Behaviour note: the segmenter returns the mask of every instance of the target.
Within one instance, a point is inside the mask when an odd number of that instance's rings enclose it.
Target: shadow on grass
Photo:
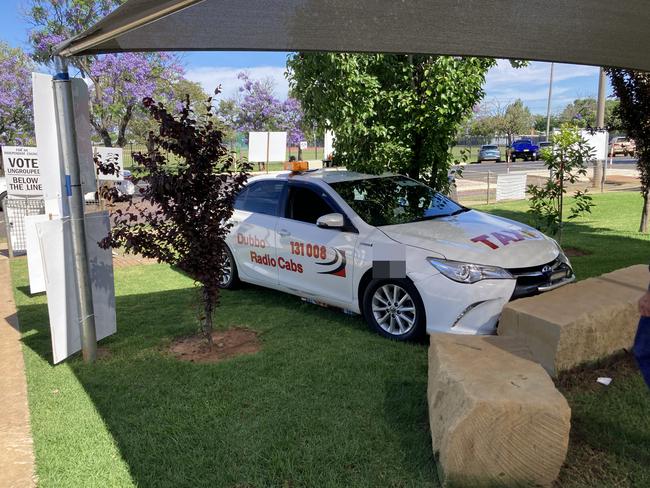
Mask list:
[[[304,304],[298,298],[250,286],[238,291],[224,293],[217,317],[219,327],[242,325],[259,331],[263,346],[259,353],[212,364],[182,363],[166,354],[167,345],[175,337],[194,332],[196,320],[195,292],[192,288],[117,297],[118,334],[101,342],[111,355],[89,367],[76,357],[66,362],[88,394],[119,449],[137,486],[437,486],[430,446],[426,407],[426,347],[387,341],[370,332],[360,318]],[[25,345],[52,362],[45,304],[20,306],[21,321],[31,326],[23,338]]]

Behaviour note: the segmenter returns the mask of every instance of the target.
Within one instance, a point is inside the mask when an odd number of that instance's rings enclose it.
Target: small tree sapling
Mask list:
[[[532,214],[537,228],[555,234],[561,243],[564,214],[564,197],[567,193],[566,184],[575,184],[581,176],[585,176],[587,172],[586,167],[588,161],[592,159],[594,150],[581,135],[576,127],[569,125],[563,125],[558,133],[553,136],[553,146],[542,151],[542,158],[550,173],[550,177],[544,186],[529,185],[528,190],[530,194],[530,208],[528,212]],[[575,190],[572,196],[573,202],[568,219],[573,219],[584,213],[590,213],[593,206],[592,198],[586,190]]]
[[[210,345],[212,344],[213,316],[219,297],[220,281],[222,277],[225,251],[225,238],[232,224],[230,222],[236,196],[247,180],[250,168],[249,164],[235,161],[223,142],[223,134],[214,116],[211,97],[200,109],[203,113],[194,113],[187,95],[177,115],[173,114],[161,103],[156,103],[152,98],[145,98],[143,102],[145,108],[159,125],[159,133],[152,137],[152,151],[134,154],[134,160],[142,166],[144,175],[139,181],[140,195],[130,201],[126,210],[115,209],[112,232],[100,244],[104,247],[122,247],[127,252],[140,254],[175,266],[193,278],[201,290],[203,314],[200,319],[201,329]],[[100,170],[110,172],[110,168],[103,166]],[[114,193],[109,199],[118,200]]]

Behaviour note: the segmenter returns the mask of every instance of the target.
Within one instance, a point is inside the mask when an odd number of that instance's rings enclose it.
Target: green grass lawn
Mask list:
[[[209,365],[179,362],[165,354],[171,339],[196,332],[197,295],[190,280],[162,264],[115,270],[119,333],[101,342],[107,356],[89,367],[77,357],[52,367],[45,296],[28,297],[26,260],[13,260],[12,269],[23,339],[39,485],[43,487],[199,487],[438,487],[431,447],[426,403],[427,345],[390,342],[370,332],[360,318],[302,303],[298,298],[252,286],[224,294],[217,316],[219,327],[246,326],[259,332],[263,346],[259,353]],[[594,377],[565,391],[573,410],[572,445],[560,486],[650,486],[650,397],[639,375],[630,368],[611,372],[615,380],[609,388],[590,388]],[[579,278],[649,260],[650,240],[636,234],[642,201],[636,193],[596,194],[594,214],[569,225],[564,244],[593,253],[573,260]],[[482,208],[511,218],[526,219],[524,202]]]

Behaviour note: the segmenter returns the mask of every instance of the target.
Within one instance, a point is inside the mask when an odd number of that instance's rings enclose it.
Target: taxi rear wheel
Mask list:
[[[233,289],[237,287],[239,283],[238,273],[236,264],[232,254],[228,247],[225,247],[224,252],[224,259],[222,267],[222,274],[220,284],[220,288],[225,289]]]
[[[413,340],[422,336],[425,331],[425,310],[420,296],[414,285],[408,279],[397,279],[393,280],[375,280],[370,283],[364,292],[363,307],[364,317],[371,327],[382,336],[401,341]]]

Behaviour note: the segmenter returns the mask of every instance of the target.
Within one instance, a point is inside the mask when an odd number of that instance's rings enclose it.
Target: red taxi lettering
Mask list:
[[[507,245],[511,242],[518,242],[526,239],[516,232],[506,231],[501,232],[495,232],[491,234],[500,241],[502,245]]]
[[[473,238],[472,237],[471,241],[476,243],[480,242],[486,245],[492,249],[497,249],[499,246],[490,241],[489,236],[488,236],[484,234]]]
[[[526,240],[531,240],[540,239],[540,235],[533,232],[521,229],[522,230],[504,230],[496,232],[492,232],[490,235],[484,234],[470,239],[472,242],[484,244],[493,250],[501,247],[490,238],[496,239],[503,246],[505,246],[512,242],[518,242]]]

